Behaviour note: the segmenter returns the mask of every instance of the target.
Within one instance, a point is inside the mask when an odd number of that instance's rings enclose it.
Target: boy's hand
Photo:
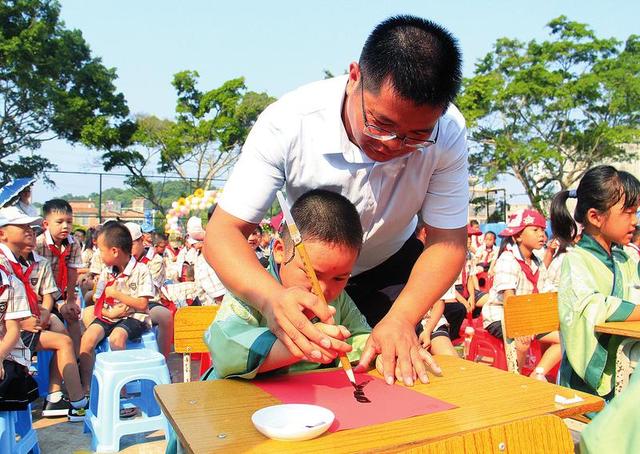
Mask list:
[[[423,330],[420,334],[419,337],[419,341],[423,349],[427,350],[430,346],[431,338],[431,333],[426,331],[427,330]]]
[[[38,332],[42,330],[42,329],[39,317],[31,316],[20,321],[20,329],[25,331],[34,332]]]
[[[80,308],[76,303],[70,302],[66,302],[59,307],[59,311],[65,320],[70,321],[78,320],[80,316],[81,312]]]
[[[40,309],[40,323],[42,327],[42,329],[46,330],[49,326],[49,322],[51,314],[47,309],[41,306]]]
[[[110,318],[121,318],[127,315],[128,315],[129,309],[130,309],[126,304],[122,303],[118,303],[112,307],[111,310],[112,317]]]

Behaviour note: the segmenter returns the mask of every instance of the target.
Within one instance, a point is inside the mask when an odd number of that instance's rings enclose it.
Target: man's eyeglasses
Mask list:
[[[364,81],[361,74],[360,86],[361,84],[361,103],[364,126],[363,130],[364,134],[371,138],[385,142],[393,140],[398,140],[402,142],[402,146],[410,148],[425,148],[437,143],[438,135],[439,135],[439,120],[438,120],[434,137],[424,138],[411,137],[398,135],[398,134],[368,122],[366,115],[364,100]]]

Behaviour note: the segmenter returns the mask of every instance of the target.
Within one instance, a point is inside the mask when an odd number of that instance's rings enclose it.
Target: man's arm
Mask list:
[[[307,357],[312,360],[321,362],[333,359],[322,354],[322,348],[345,352],[352,348],[346,343],[326,336],[305,317],[300,308],[308,308],[326,323],[333,324],[334,309],[324,305],[314,294],[299,288],[284,288],[263,268],[247,242],[247,238],[251,232],[255,230],[255,225],[231,215],[218,206],[208,224],[203,251],[206,260],[213,268],[225,287],[235,295],[261,312],[268,322],[268,327],[296,358]]]
[[[385,379],[390,385],[394,380],[394,373],[397,361],[405,384],[412,385],[417,375],[424,383],[428,381],[424,360],[419,353],[420,347],[414,328],[421,318],[432,306],[451,286],[459,274],[464,263],[466,252],[466,228],[452,229],[440,229],[428,226],[427,245],[415,264],[407,283],[388,313],[374,328],[361,359],[359,366],[367,366],[378,353],[382,354]],[[440,369],[431,358],[429,364],[435,373],[439,373]]]

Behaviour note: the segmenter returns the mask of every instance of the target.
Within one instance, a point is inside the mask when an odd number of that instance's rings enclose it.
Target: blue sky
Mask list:
[[[276,98],[300,85],[322,78],[324,68],[337,74],[342,73],[351,61],[357,60],[363,43],[371,29],[380,21],[393,14],[409,13],[431,19],[447,27],[459,40],[463,52],[465,77],[472,76],[475,61],[489,52],[496,39],[505,36],[523,40],[542,39],[548,36],[544,24],[563,13],[573,20],[588,23],[600,37],[614,36],[623,41],[632,33],[639,33],[640,2],[636,1],[500,1],[378,1],[252,1],[239,2],[139,0],[112,0],[106,1],[62,0],[62,17],[67,27],[80,29],[95,55],[101,57],[105,66],[117,68],[117,88],[124,93],[132,113],[143,113],[172,118],[175,104],[175,93],[170,83],[174,73],[186,69],[199,71],[201,89],[213,89],[230,78],[245,76],[248,89],[267,92]],[[101,170],[97,153],[59,141],[51,141],[39,151],[59,166],[60,170]],[[53,175],[58,187],[53,189],[38,185],[33,198],[38,202],[65,193],[85,194],[98,190],[96,178]],[[116,178],[106,178],[105,187],[119,184]],[[517,193],[518,188],[509,183],[510,192]]]

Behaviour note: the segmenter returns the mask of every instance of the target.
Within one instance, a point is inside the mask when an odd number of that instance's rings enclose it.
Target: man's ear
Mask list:
[[[276,238],[273,243],[272,252],[274,259],[277,264],[282,264],[285,260],[285,246],[283,240],[280,238]]]

